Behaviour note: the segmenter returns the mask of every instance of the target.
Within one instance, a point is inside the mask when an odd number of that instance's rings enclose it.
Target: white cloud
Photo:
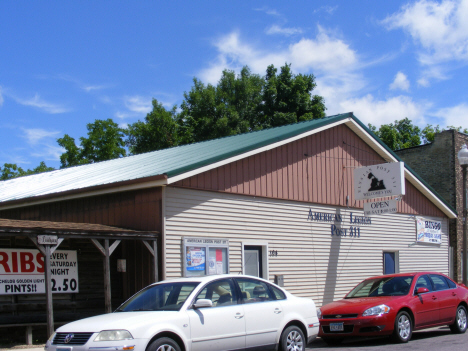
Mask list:
[[[444,120],[444,124],[440,127],[453,126],[457,127],[461,126],[464,128],[468,128],[468,104],[464,103],[459,104],[459,105],[451,107],[439,109],[434,115]]]
[[[140,117],[144,116],[152,110],[152,99],[149,97],[145,97],[136,95],[134,96],[127,96],[123,98],[124,105],[127,110],[125,111],[118,111],[113,115],[117,118],[122,119]]]
[[[269,35],[280,34],[289,36],[291,35],[303,33],[303,30],[299,28],[289,27],[291,28],[286,27],[282,27],[278,25],[272,25],[264,32]]]
[[[389,123],[408,117],[415,125],[425,125],[426,121],[424,116],[431,106],[429,103],[420,103],[413,101],[411,97],[405,96],[399,96],[390,98],[386,100],[377,100],[371,95],[369,94],[360,98],[349,99],[341,102],[342,111],[350,112],[354,112],[354,115],[367,125],[369,123],[378,126]]]
[[[152,107],[151,98],[144,97],[140,96],[133,96],[131,97],[125,97],[124,102],[126,108],[132,112],[146,114],[151,111]]]
[[[30,154],[32,156],[44,159],[46,161],[56,161],[60,160],[60,156],[66,151],[65,149],[59,146],[53,144],[47,143],[48,144],[44,144],[42,149],[40,150],[35,150],[35,152]]]
[[[55,138],[61,132],[55,131],[49,131],[42,129],[30,129],[22,128],[25,134],[24,136],[30,144],[36,144],[44,139],[51,138]]]
[[[390,29],[402,29],[409,33],[416,42],[421,45],[422,49],[419,53],[419,59],[422,65],[431,65],[452,60],[468,61],[468,0],[444,0],[439,2],[424,0],[405,5],[399,12],[387,17],[383,22]]]
[[[23,99],[16,97],[14,98],[19,104],[27,106],[31,106],[42,110],[47,113],[54,114],[65,113],[71,111],[71,109],[59,104],[50,103],[40,98],[39,94],[35,94],[34,98],[28,99]]]
[[[419,86],[425,87],[429,87],[430,85],[430,83],[427,77],[423,77],[419,79],[418,80],[417,82]]]
[[[318,27],[319,34],[313,39],[304,38],[289,45],[289,47],[282,50],[266,51],[259,50],[241,39],[239,32],[233,32],[219,39],[214,44],[218,51],[218,56],[210,66],[200,72],[198,75],[204,82],[215,84],[221,76],[223,69],[228,69],[239,70],[242,66],[247,65],[256,73],[264,74],[265,70],[268,65],[273,64],[278,67],[282,66],[286,62],[291,63],[293,70],[299,70],[302,72],[308,72],[313,71],[316,75],[321,72],[326,73],[346,72],[355,69],[358,63],[358,58],[356,53],[342,40],[330,35],[322,28]]]
[[[392,90],[397,90],[399,89],[404,91],[408,91],[409,89],[410,84],[408,79],[406,75],[400,71],[396,74],[394,81],[390,86],[391,91]]]
[[[82,86],[82,89],[87,92],[91,92],[92,91],[105,89],[107,87],[104,85],[90,85],[88,86]]]
[[[335,12],[338,7],[338,6],[323,6],[319,8],[315,10],[314,9],[314,13],[316,13],[322,11],[323,11],[331,15]]]
[[[274,16],[281,16],[281,15],[277,10],[266,7],[264,7],[260,8],[254,9],[254,11],[258,11],[263,12],[269,15]]]

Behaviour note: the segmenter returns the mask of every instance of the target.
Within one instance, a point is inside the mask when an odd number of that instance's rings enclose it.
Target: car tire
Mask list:
[[[466,308],[462,305],[459,305],[457,309],[454,323],[453,324],[449,326],[452,332],[457,334],[461,334],[466,332],[468,326],[467,321],[467,312]]]
[[[172,339],[167,337],[163,337],[158,339],[157,339],[151,343],[147,349],[147,351],[181,351],[181,349],[177,342],[176,342]]]
[[[284,330],[281,336],[280,342],[281,346],[281,350],[286,351],[305,351],[307,342],[302,331],[299,327],[295,326],[290,326]]]
[[[395,319],[394,324],[394,329],[392,337],[393,341],[397,343],[404,343],[408,342],[411,338],[412,334],[412,321],[411,317],[408,313],[404,311],[400,311]]]
[[[343,338],[336,338],[326,337],[322,337],[322,339],[327,345],[332,346],[341,344],[343,340]]]

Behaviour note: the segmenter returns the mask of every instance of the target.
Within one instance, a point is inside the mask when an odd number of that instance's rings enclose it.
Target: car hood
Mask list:
[[[396,300],[399,300],[403,297],[399,296],[384,296],[380,297],[374,297],[356,298],[344,299],[330,303],[321,307],[322,315],[337,314],[362,314],[366,309],[383,304],[390,305]]]
[[[153,324],[174,319],[182,313],[178,311],[166,311],[150,312],[146,311],[144,312],[117,312],[105,314],[83,319],[69,323],[57,329],[57,332],[99,332],[103,330],[113,330],[122,329],[132,331],[144,325]]]

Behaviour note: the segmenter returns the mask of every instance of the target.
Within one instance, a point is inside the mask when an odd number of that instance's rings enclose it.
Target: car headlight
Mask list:
[[[322,313],[320,308],[319,307],[316,311],[317,317],[320,319],[322,317]]]
[[[124,340],[133,339],[133,338],[129,331],[125,330],[105,330],[100,332],[94,340],[95,341],[113,341]]]
[[[376,306],[368,309],[364,311],[363,316],[367,316],[380,315],[388,313],[390,311],[390,307],[386,305],[382,304],[383,305]]]

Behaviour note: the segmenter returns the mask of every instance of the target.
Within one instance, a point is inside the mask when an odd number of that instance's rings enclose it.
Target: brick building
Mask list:
[[[415,171],[440,195],[457,211],[459,217],[449,220],[450,245],[453,249],[453,257],[452,272],[453,278],[461,282],[462,277],[461,264],[462,258],[463,224],[462,220],[463,206],[463,197],[462,170],[458,161],[457,155],[463,144],[468,144],[468,135],[452,129],[435,134],[434,142],[406,149],[398,150],[395,152],[405,163]]]

